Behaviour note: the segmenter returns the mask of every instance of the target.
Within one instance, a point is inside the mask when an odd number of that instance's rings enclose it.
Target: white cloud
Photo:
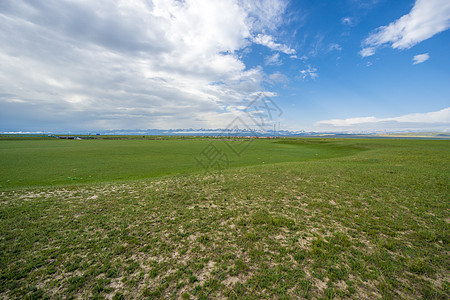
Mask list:
[[[264,31],[267,29],[272,30],[276,30],[279,25],[283,22],[282,16],[286,9],[288,4],[288,0],[239,0],[238,3],[249,15],[249,21],[251,22],[251,26],[254,31]]]
[[[375,49],[374,47],[366,47],[368,48],[363,48],[360,52],[360,54],[362,57],[366,57],[374,55],[376,50]]]
[[[337,126],[349,126],[358,124],[362,123],[366,123],[377,122],[377,118],[373,117],[355,117],[357,118],[340,119],[336,119],[326,120],[318,122],[318,124],[323,124]]]
[[[345,17],[341,19],[341,23],[348,26],[352,26],[354,23],[353,19],[350,17]]]
[[[265,30],[273,30],[281,21],[286,5],[284,0],[245,1],[231,0],[214,1],[204,0],[147,0],[47,1],[3,0],[0,4],[0,81],[0,128],[4,130],[39,129],[91,129],[205,127],[225,127],[232,117],[231,111],[252,93],[263,90],[262,83],[268,78],[260,67],[248,69],[235,52],[248,46],[253,38]],[[271,46],[282,52],[294,53],[290,48],[272,41]]]
[[[342,48],[339,44],[335,43],[331,44],[329,46],[329,51],[335,51],[333,50],[340,51],[342,50]]]
[[[450,1],[446,0],[416,0],[414,6],[410,12],[399,19],[391,23],[387,26],[380,27],[366,39],[364,40],[362,49],[360,55],[364,57],[373,55],[378,47],[388,44],[395,49],[407,49],[437,34],[450,28]]]
[[[284,63],[280,60],[280,56],[279,53],[274,53],[274,54],[265,58],[265,64],[268,65],[274,65],[279,66],[283,64]]]
[[[450,123],[450,107],[448,107],[441,110],[433,112],[424,113],[420,113],[410,114],[398,117],[392,118],[390,118],[394,121],[401,122],[425,123]]]
[[[318,55],[323,49],[322,44],[323,46],[323,41],[325,37],[323,34],[316,34],[311,45],[311,49],[308,54],[310,55],[308,56],[314,57]]]
[[[264,34],[259,34],[253,38],[253,42],[265,46],[274,51],[278,51],[282,52],[286,54],[294,54],[297,52],[293,49],[292,49],[286,45],[278,43],[275,42],[272,36]]]
[[[269,75],[269,78],[270,82],[275,83],[285,83],[289,81],[289,78],[283,74],[277,71]]]
[[[312,79],[316,79],[318,77],[317,68],[313,67],[309,65],[308,65],[306,69],[300,70],[301,78],[303,80],[307,79],[308,77]]]
[[[430,57],[428,53],[424,53],[424,54],[415,55],[413,59],[413,64],[419,64],[424,62],[428,60]]]
[[[315,124],[323,129],[326,128],[330,130],[371,130],[378,129],[376,130],[397,129],[422,129],[427,128],[439,130],[446,128],[450,125],[450,106],[441,110],[433,112],[408,114],[401,116],[389,118],[378,118],[373,116],[367,117],[360,117],[344,119],[339,119],[323,120]]]
[[[366,9],[364,10],[371,9],[381,1],[379,0],[348,0],[351,2],[357,7],[360,9]]]
[[[303,55],[300,57],[299,57],[296,55],[290,55],[289,57],[292,59],[296,59],[300,60],[305,61],[309,59],[309,57],[305,55]]]

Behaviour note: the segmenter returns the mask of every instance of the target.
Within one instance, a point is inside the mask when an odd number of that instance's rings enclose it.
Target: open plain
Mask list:
[[[450,140],[354,139],[282,139],[228,140],[201,138],[148,139],[144,138],[104,140],[0,139],[0,298],[92,298],[96,299],[149,298],[248,298],[400,298],[449,298],[450,180]],[[212,146],[226,156],[226,169],[205,171],[200,162],[205,149]],[[239,147],[246,150],[239,155],[230,151]]]

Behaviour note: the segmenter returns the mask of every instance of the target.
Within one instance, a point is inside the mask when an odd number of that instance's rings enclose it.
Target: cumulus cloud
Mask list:
[[[355,130],[374,130],[376,129],[380,130],[393,129],[421,129],[426,128],[438,130],[444,130],[450,126],[450,106],[441,110],[432,112],[408,114],[401,116],[389,118],[378,118],[373,116],[367,117],[361,117],[342,119],[338,119],[324,120],[316,123],[317,126],[324,128],[323,125],[328,126],[325,128],[332,129]]]
[[[413,64],[419,64],[424,62],[428,60],[430,57],[428,53],[424,53],[424,54],[415,55],[413,59]]]
[[[395,49],[407,49],[423,41],[432,37],[437,34],[450,28],[450,1],[446,0],[417,0],[410,12],[399,19],[386,26],[379,27],[366,39],[362,43],[363,48],[359,54],[364,57],[374,55],[377,48],[385,45],[389,45]]]
[[[218,1],[198,0],[147,0],[89,1],[54,0],[42,1],[6,0],[0,2],[0,85],[0,128],[4,130],[39,129],[51,130],[58,129],[101,129],[199,127],[225,127],[233,116],[230,112],[252,93],[263,90],[263,83],[267,77],[260,67],[248,69],[236,52],[249,46],[264,29],[270,30],[280,22],[286,5],[284,0],[247,1],[229,0]],[[282,52],[293,52],[274,42],[270,45]]]

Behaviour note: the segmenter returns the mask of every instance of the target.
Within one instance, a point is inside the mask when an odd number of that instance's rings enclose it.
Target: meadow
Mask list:
[[[0,188],[28,187],[117,181],[186,174],[206,171],[201,164],[202,160],[208,161],[200,154],[212,143],[216,148],[227,156],[229,162],[226,166],[231,168],[254,165],[327,158],[351,154],[359,150],[355,146],[336,143],[324,144],[319,141],[306,141],[300,144],[291,143],[288,139],[274,144],[271,140],[233,139],[183,138],[179,139],[173,138],[148,139],[139,137],[113,139],[110,137],[105,139],[75,140],[59,140],[54,138],[7,140],[0,140]],[[235,153],[242,149],[241,155]]]
[[[217,299],[303,298],[406,299],[417,298],[450,299],[449,250],[450,140],[352,139],[229,139],[225,140],[201,138],[156,140],[144,139],[99,140],[11,139],[0,140],[0,298],[66,298],[125,299],[132,298]],[[206,172],[197,159],[212,145],[227,155],[228,163],[224,170]],[[235,149],[244,149],[238,156]]]

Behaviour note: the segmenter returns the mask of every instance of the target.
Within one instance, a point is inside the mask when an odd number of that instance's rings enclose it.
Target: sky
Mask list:
[[[450,131],[450,0],[440,0],[173,0],[1,0],[0,5],[0,132],[44,132],[65,131],[76,132],[127,129],[227,128],[238,118],[252,130],[256,127],[253,116],[265,117],[267,127],[276,124],[280,130],[329,131],[341,132]],[[248,110],[257,101],[264,101],[280,109],[273,116],[263,110],[263,105],[255,105],[251,116]]]

